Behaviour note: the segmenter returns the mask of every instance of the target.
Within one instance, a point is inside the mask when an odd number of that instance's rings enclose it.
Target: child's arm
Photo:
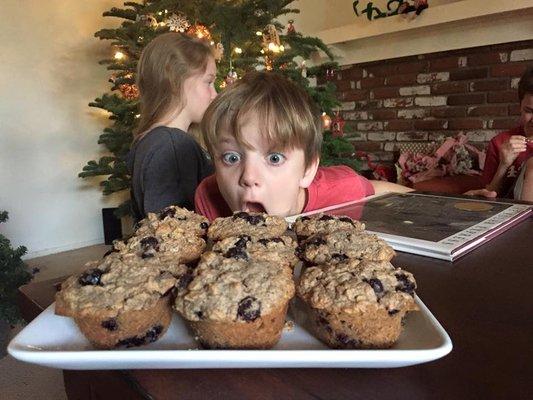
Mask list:
[[[487,190],[492,191],[499,192],[504,181],[508,170],[520,153],[527,150],[526,137],[519,135],[512,135],[502,146],[499,153],[499,163],[493,177],[486,187]]]
[[[391,192],[404,193],[413,191],[414,189],[401,185],[385,181],[373,180],[369,180],[374,189],[375,194],[381,194],[387,192]]]

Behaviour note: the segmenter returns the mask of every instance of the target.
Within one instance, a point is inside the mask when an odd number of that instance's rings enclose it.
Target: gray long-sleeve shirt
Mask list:
[[[132,178],[132,200],[134,204],[135,217],[142,220],[148,212],[157,212],[168,205],[175,205],[189,209],[194,211],[194,193],[201,180],[207,176],[213,173],[213,166],[207,155],[195,139],[185,132],[177,128],[161,127],[156,127],[132,147],[127,157],[126,162]]]

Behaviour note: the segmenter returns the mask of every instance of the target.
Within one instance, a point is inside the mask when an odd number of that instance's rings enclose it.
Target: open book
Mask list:
[[[321,212],[333,215],[345,215],[365,223],[367,231],[376,234],[385,240],[396,250],[452,261],[485,243],[524,219],[533,213],[533,206],[505,202],[414,193],[387,193],[389,194],[371,196],[357,201],[341,204],[300,215],[309,215]],[[294,221],[298,215],[287,218],[289,222]]]

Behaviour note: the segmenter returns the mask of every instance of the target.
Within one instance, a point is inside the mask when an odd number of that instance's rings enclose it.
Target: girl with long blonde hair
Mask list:
[[[143,219],[148,212],[157,212],[170,205],[176,205],[194,210],[194,193],[201,180],[213,172],[212,164],[205,152],[192,135],[187,132],[191,126],[200,122],[206,109],[216,95],[214,85],[216,66],[212,48],[206,41],[173,32],[160,35],[151,41],[142,52],[138,65],[137,78],[140,94],[140,116],[139,123],[135,132],[133,145],[127,157],[127,163],[132,179],[132,201],[136,219]]]

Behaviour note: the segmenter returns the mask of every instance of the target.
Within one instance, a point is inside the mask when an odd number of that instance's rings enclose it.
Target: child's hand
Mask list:
[[[520,135],[512,135],[508,141],[504,143],[500,150],[500,162],[506,167],[510,167],[516,159],[521,152],[526,151],[527,147],[526,138]]]
[[[497,197],[497,192],[489,190],[485,188],[481,189],[470,190],[462,194],[472,196],[482,196],[488,198],[493,198]]]

